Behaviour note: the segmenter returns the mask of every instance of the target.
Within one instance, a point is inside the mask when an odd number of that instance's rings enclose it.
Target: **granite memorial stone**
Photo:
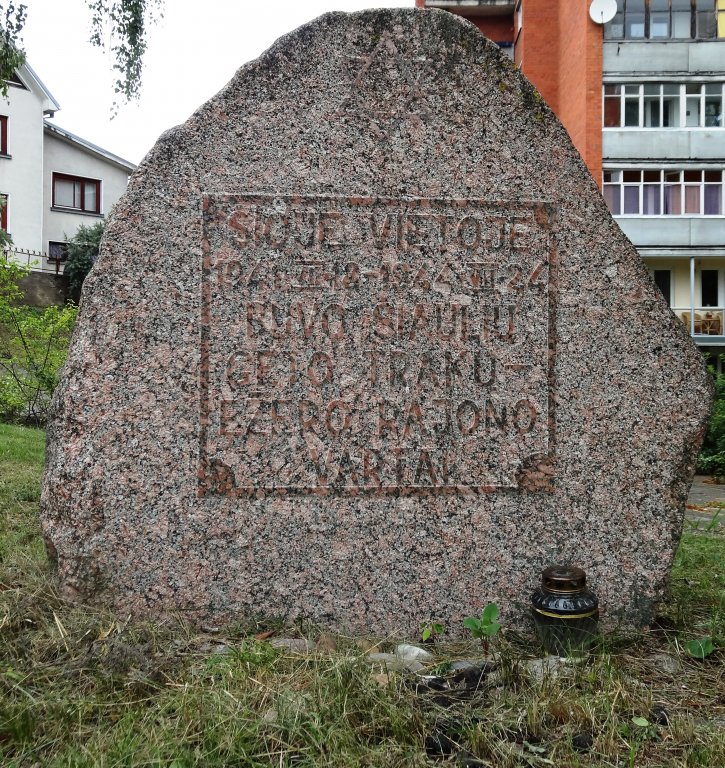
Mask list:
[[[164,134],[131,179],[127,192],[110,215],[100,258],[86,282],[78,324],[50,422],[41,518],[64,594],[140,615],[182,611],[194,621],[222,622],[246,615],[306,617],[343,630],[413,633],[423,619],[442,619],[452,634],[462,631],[461,618],[496,600],[510,626],[522,621],[542,569],[553,562],[580,565],[599,596],[603,622],[645,623],[662,593],[682,528],[684,506],[711,394],[701,356],[650,280],[636,251],[619,229],[563,127],[514,65],[470,24],[443,11],[397,10],[326,15],[279,40],[182,125]]]

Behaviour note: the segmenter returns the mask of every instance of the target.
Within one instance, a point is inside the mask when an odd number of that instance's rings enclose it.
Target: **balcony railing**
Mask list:
[[[12,246],[1,249],[2,260],[22,265],[29,268],[34,272],[52,273],[58,275],[63,273],[64,265],[64,261],[60,259],[52,257],[45,253],[26,249],[16,248]]]
[[[695,307],[693,312],[693,307],[672,307],[673,312],[684,324],[693,336],[699,337],[714,336],[721,336],[725,335],[725,308],[715,307]]]
[[[486,12],[500,14],[507,12],[513,13],[514,8],[516,4],[514,0],[424,0],[423,7],[430,8],[437,8],[454,11],[468,13],[472,15],[484,15]]]

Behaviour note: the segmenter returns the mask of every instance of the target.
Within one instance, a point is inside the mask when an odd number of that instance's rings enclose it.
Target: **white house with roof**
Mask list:
[[[36,271],[62,271],[63,247],[65,240],[73,235],[81,224],[90,225],[103,218],[123,193],[135,165],[51,123],[59,104],[29,65],[24,64],[10,81],[7,99],[0,98],[0,195],[4,200],[1,226],[11,235],[13,242],[9,257],[30,265]]]

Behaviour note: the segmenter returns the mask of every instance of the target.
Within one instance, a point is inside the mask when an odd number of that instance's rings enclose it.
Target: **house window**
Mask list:
[[[87,213],[100,214],[101,190],[101,181],[57,173],[53,173],[53,184],[52,207],[70,209]]]
[[[605,39],[646,40],[687,39],[709,39],[725,36],[725,19],[720,19],[725,13],[725,2],[721,0],[617,0],[617,11],[611,22],[606,24],[604,29]]]
[[[662,293],[669,306],[672,306],[671,295],[671,270],[660,270],[654,269],[654,281],[655,283]]]
[[[7,232],[8,220],[7,214],[8,206],[8,197],[4,194],[0,194],[0,228],[6,232]]]
[[[635,128],[715,128],[724,127],[723,110],[725,84],[721,83],[689,83],[685,84],[671,83],[607,84],[603,86],[603,127],[608,128],[630,127]]]
[[[0,114],[0,156],[8,156],[8,117]]]
[[[65,262],[67,258],[67,246],[65,242],[50,241],[48,248],[48,259],[59,262]]]
[[[623,169],[619,170],[604,170],[603,175],[603,194],[612,215],[675,216],[719,216],[725,214],[723,206],[723,171],[698,169],[678,170]]]

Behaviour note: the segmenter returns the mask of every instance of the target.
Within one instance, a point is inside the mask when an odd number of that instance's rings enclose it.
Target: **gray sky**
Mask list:
[[[164,16],[150,31],[140,101],[121,107],[118,115],[111,120],[111,107],[114,100],[112,58],[88,44],[90,19],[85,0],[26,0],[28,19],[23,35],[24,45],[30,64],[62,107],[53,120],[56,124],[137,164],[164,130],[182,122],[197,108],[226,84],[239,66],[256,57],[282,35],[323,13],[331,10],[352,11],[373,7],[412,7],[415,0],[200,0],[166,0]]]

